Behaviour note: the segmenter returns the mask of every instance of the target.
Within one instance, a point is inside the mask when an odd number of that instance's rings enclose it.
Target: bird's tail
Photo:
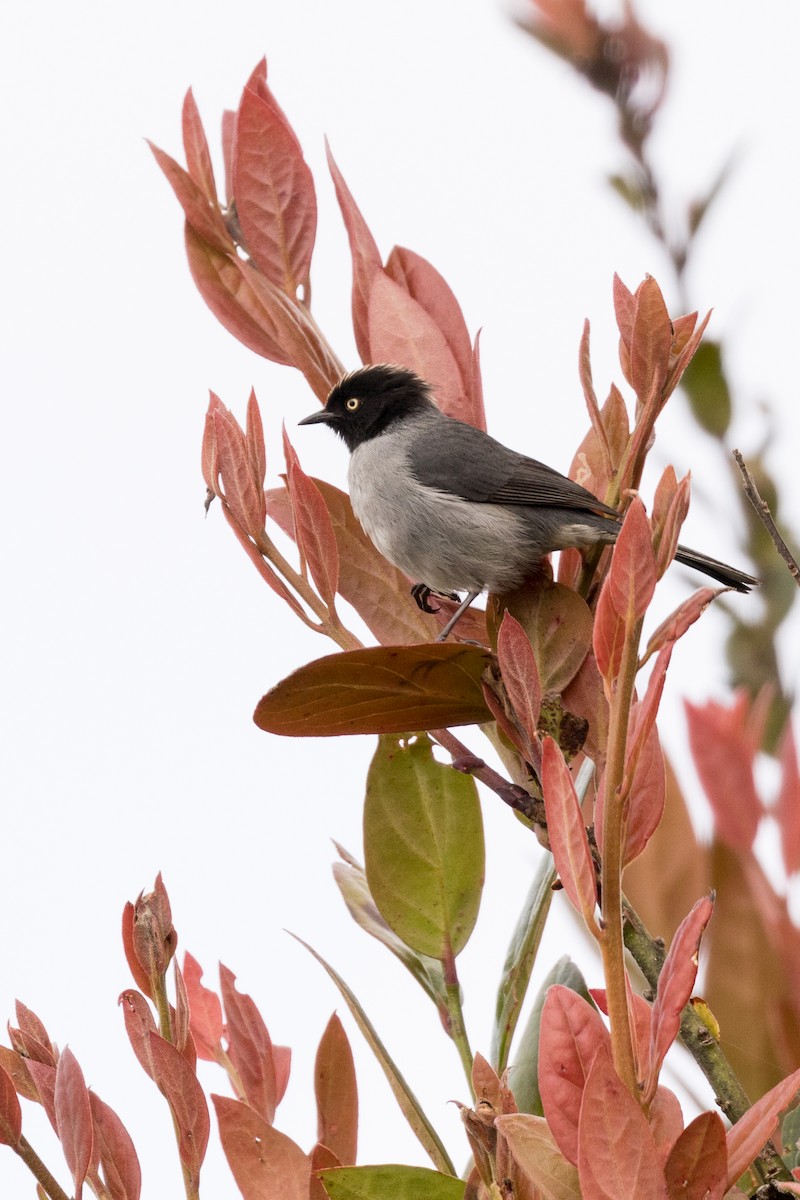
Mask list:
[[[677,561],[701,572],[722,584],[739,592],[746,593],[750,591],[752,587],[759,586],[760,580],[734,567],[684,546],[679,545],[675,556]]]

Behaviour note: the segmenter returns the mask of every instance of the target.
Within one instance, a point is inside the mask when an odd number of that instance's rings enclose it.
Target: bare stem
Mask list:
[[[619,673],[611,705],[607,763],[605,774],[605,797],[603,817],[603,850],[601,866],[601,897],[603,928],[600,944],[603,960],[611,1030],[612,1052],[617,1073],[633,1095],[639,1098],[628,1008],[622,920],[622,878],[625,823],[623,785],[628,724],[638,662],[638,648],[643,620],[639,617],[625,639]]]
[[[544,822],[544,809],[525,789],[505,779],[482,759],[474,754],[448,729],[430,730],[430,736],[452,756],[454,769],[473,776],[498,795],[506,804],[529,820],[539,823]]]
[[[443,957],[442,962],[449,1031],[451,1037],[457,1047],[471,1092],[475,1096],[472,1081],[473,1054],[471,1050],[465,1025],[461,1000],[461,990],[458,978],[456,964],[452,951],[448,951],[447,955]]]
[[[24,1136],[20,1134],[19,1141],[12,1147],[29,1168],[50,1200],[69,1200],[68,1196],[60,1186]]]
[[[758,517],[764,526],[779,554],[786,564],[796,583],[800,586],[800,566],[781,535],[777,527],[767,504],[760,495],[754,478],[746,464],[744,458],[738,449],[734,449],[732,453],[744,480],[744,490]]]

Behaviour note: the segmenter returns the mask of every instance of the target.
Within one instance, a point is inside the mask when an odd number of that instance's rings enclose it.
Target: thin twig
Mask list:
[[[760,495],[755,480],[739,450],[733,449],[733,455],[744,481],[744,490],[758,517],[764,526],[779,554],[786,564],[796,583],[800,586],[800,567],[780,533],[772,517],[769,507]]]
[[[472,775],[500,797],[509,806],[533,822],[544,823],[544,808],[523,788],[505,779],[482,759],[475,755],[447,729],[430,730],[430,735],[451,755],[453,767],[463,773]]]

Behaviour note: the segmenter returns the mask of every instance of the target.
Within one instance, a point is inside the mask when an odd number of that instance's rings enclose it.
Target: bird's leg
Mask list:
[[[456,602],[460,599],[457,594],[451,593],[440,593],[421,582],[414,585],[411,589],[411,594],[420,609],[427,613],[434,613],[439,610],[431,606],[428,602],[431,595],[442,595]]]
[[[480,591],[473,591],[468,593],[457,609],[448,621],[436,639],[437,642],[443,642],[469,607],[480,594]]]

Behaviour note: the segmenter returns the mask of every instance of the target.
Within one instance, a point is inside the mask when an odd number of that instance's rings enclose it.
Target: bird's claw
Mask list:
[[[433,614],[439,611],[438,607],[434,607],[429,604],[429,599],[432,594],[441,595],[449,599],[454,602],[458,602],[460,598],[456,593],[440,593],[436,592],[430,587],[420,582],[414,585],[411,589],[411,594],[420,609],[425,613]]]

